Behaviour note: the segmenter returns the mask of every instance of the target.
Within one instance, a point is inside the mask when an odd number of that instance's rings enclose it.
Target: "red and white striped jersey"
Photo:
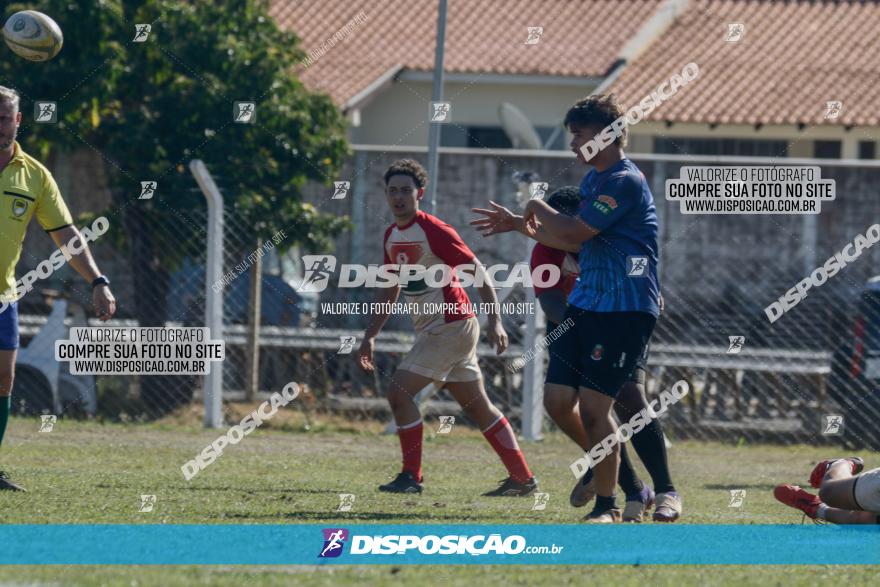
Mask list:
[[[393,224],[386,229],[384,237],[384,264],[419,265],[429,268],[434,265],[444,264],[450,267],[452,278],[449,284],[442,287],[431,287],[423,279],[411,280],[401,289],[413,309],[411,314],[416,332],[438,325],[472,317],[474,313],[465,289],[455,286],[460,280],[451,270],[460,265],[475,263],[475,255],[463,241],[454,228],[432,215],[419,211],[411,222],[403,227]],[[444,311],[431,311],[432,307]]]

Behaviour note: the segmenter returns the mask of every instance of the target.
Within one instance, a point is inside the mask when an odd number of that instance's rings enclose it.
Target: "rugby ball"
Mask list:
[[[8,19],[3,29],[3,36],[6,43],[13,52],[26,59],[33,61],[48,61],[57,55],[61,49],[63,42],[63,37],[61,29],[55,21],[47,15],[36,11],[28,10],[15,13]]]

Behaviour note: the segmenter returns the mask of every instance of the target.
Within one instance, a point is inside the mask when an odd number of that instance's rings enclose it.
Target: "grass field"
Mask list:
[[[381,424],[348,425],[326,420],[305,433],[295,415],[247,437],[189,483],[184,481],[179,467],[220,434],[190,425],[169,422],[145,425],[107,425],[59,420],[52,432],[39,433],[39,420],[13,419],[0,457],[0,467],[29,489],[28,494],[0,493],[0,514],[4,523],[356,523],[576,523],[585,512],[571,508],[566,501],[573,479],[567,465],[578,456],[566,439],[553,433],[544,442],[524,445],[528,458],[550,500],[545,511],[531,511],[533,499],[486,499],[479,496],[506,475],[480,434],[459,426],[449,435],[426,434],[425,459],[426,492],[420,496],[394,496],[378,493],[374,488],[397,473],[399,455],[396,437],[380,435]],[[4,569],[1,584],[150,585],[269,585],[312,584],[316,585],[391,584],[407,578],[410,584],[455,585],[503,579],[508,584],[549,585],[581,583],[585,575],[619,585],[738,584],[812,585],[827,578],[858,585],[876,580],[877,567],[481,567],[262,567],[76,567],[16,567]],[[773,501],[772,486],[783,481],[804,483],[812,464],[829,454],[827,449],[676,442],[670,454],[674,477],[686,503],[682,523],[724,524],[801,523],[801,515]],[[337,513],[339,492],[357,495],[352,512]],[[158,500],[152,513],[139,513],[140,494],[155,494]],[[747,490],[742,508],[728,508],[730,488]],[[879,455],[862,453],[871,466]]]

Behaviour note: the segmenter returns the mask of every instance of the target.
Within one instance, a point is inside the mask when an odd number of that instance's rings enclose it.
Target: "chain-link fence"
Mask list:
[[[880,318],[877,283],[869,288],[868,279],[880,272],[880,247],[870,248],[772,324],[763,310],[880,218],[880,200],[873,189],[880,179],[880,167],[821,162],[822,177],[836,180],[837,200],[825,203],[820,216],[770,215],[684,215],[663,198],[665,179],[677,178],[681,165],[708,164],[666,156],[633,156],[653,187],[660,222],[661,282],[666,308],[656,328],[651,348],[649,393],[653,396],[683,377],[691,382],[691,395],[664,416],[668,435],[680,438],[793,442],[845,441],[876,448],[880,445],[877,420],[880,415]],[[372,291],[329,287],[319,294],[299,292],[302,253],[328,253],[347,263],[381,263],[382,233],[390,221],[382,190],[382,172],[394,158],[422,155],[359,148],[338,179],[351,182],[347,198],[333,198],[334,187],[310,185],[306,198],[320,210],[352,218],[352,230],[336,240],[334,250],[278,252],[277,242],[296,238],[296,226],[263,243],[251,237],[231,205],[225,211],[224,276],[219,288],[224,298],[224,401],[256,400],[294,380],[310,391],[299,407],[307,410],[328,410],[360,418],[389,419],[384,393],[393,371],[413,341],[407,316],[393,316],[377,342],[377,373],[369,376],[357,367],[355,357],[367,316],[324,311],[334,302],[372,301]],[[66,333],[46,300],[55,295],[45,289],[66,290],[66,325],[83,324],[90,311],[87,289],[67,269],[22,300],[23,360],[19,360],[15,394],[19,409],[34,413],[92,414],[111,419],[152,420],[182,410],[201,415],[202,376],[75,376],[45,368],[55,339]],[[126,226],[127,240],[121,244],[96,242],[93,247],[103,270],[111,277],[120,305],[115,325],[205,325],[207,215],[204,209],[176,210],[168,197],[140,218],[109,218]],[[523,157],[506,151],[448,151],[442,157],[436,214],[456,227],[484,264],[517,262],[526,258],[527,244],[516,234],[481,240],[467,226],[471,207],[492,199],[511,207],[521,206],[512,174],[529,170],[554,187],[578,184],[582,171],[565,153]],[[498,358],[483,339],[479,353],[489,395],[515,423],[520,423],[524,378],[505,367],[536,341],[526,338],[527,311],[503,316],[512,349]],[[258,259],[262,273],[258,365],[253,365],[254,349],[249,345]],[[427,413],[458,414],[453,399],[441,391],[423,406]],[[780,159],[716,162],[749,165],[783,163]],[[526,292],[519,288],[505,301],[526,302]],[[354,349],[346,353],[340,338],[355,335]],[[179,183],[177,190],[198,190],[194,181]],[[23,257],[18,274],[31,268]],[[253,369],[260,393],[253,395]]]
[[[820,216],[772,215],[682,215],[677,203],[662,199],[664,179],[679,177],[680,166],[713,163],[655,157],[639,163],[655,189],[661,228],[661,282],[667,308],[654,333],[652,362],[662,388],[681,376],[692,381],[692,391],[683,409],[669,411],[667,428],[680,437],[819,442],[843,439],[862,446],[880,448],[880,402],[877,333],[880,322],[877,283],[869,287],[868,280],[880,272],[880,248],[868,248],[825,281],[826,261],[869,230],[880,218],[880,203],[874,187],[880,176],[880,168],[821,162],[822,177],[836,181],[837,200],[824,203]],[[780,316],[778,307],[771,322],[765,309],[811,274],[813,287],[802,301]],[[725,161],[724,165],[768,165],[785,163],[779,159],[747,162]],[[848,248],[845,259],[856,249]]]

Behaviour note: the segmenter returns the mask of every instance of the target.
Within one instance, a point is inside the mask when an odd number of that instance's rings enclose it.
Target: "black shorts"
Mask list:
[[[650,341],[645,346],[643,353],[639,357],[633,370],[628,379],[628,380],[640,385],[645,385],[647,380],[648,360],[650,345]]]
[[[546,383],[593,389],[611,397],[616,397],[622,385],[628,380],[639,382],[639,365],[644,368],[647,358],[647,346],[656,321],[653,315],[642,312],[592,312],[569,306],[562,326],[548,325],[548,335],[555,331],[558,335],[550,338],[549,350],[550,360],[545,380]],[[564,330],[566,323],[571,326]]]
[[[559,355],[554,359],[554,347],[558,342],[558,338],[555,340],[551,340],[549,344],[549,354],[550,358],[545,379],[545,383],[554,383],[570,387],[577,388],[579,384],[579,378],[575,372],[566,368]],[[644,351],[639,357],[632,371],[626,381],[632,382],[638,385],[645,385],[647,380],[648,361],[650,346],[650,341],[645,347]],[[558,324],[548,320],[546,330],[547,333],[551,333],[558,328]]]

